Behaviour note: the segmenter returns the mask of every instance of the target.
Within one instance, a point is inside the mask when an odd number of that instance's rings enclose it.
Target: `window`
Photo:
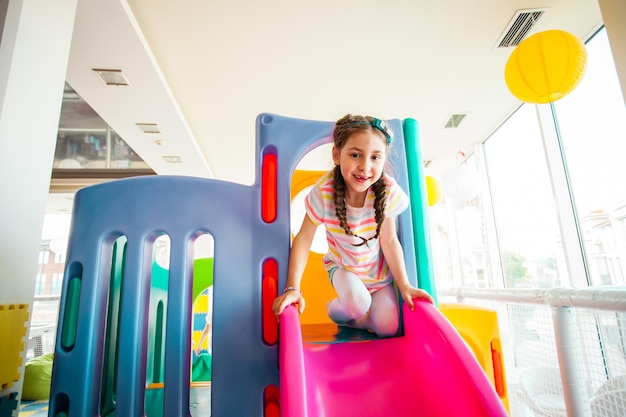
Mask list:
[[[448,195],[442,203],[430,209],[434,256],[439,288],[454,286],[496,286],[499,281],[499,268],[503,272],[505,286],[510,288],[568,286],[592,285],[626,285],[626,189],[623,185],[626,172],[623,156],[626,152],[626,112],[606,33],[603,28],[587,43],[588,66],[583,80],[571,94],[554,103],[539,106],[524,104],[490,137],[478,148],[479,162],[468,158],[466,163],[475,165],[478,172],[486,172],[489,183],[482,181],[480,195],[460,203],[449,196],[451,184],[443,180],[443,192]],[[576,248],[584,248],[584,262],[579,249],[580,264],[566,262],[565,247],[570,251],[572,239]],[[551,129],[558,135],[543,138],[540,120],[544,123],[544,133]],[[571,199],[554,199],[564,191]],[[554,175],[559,172],[565,180],[554,182]],[[576,214],[569,221],[563,211]],[[553,117],[549,119],[543,116],[552,109]]]
[[[82,169],[98,170],[137,169],[151,172],[150,168],[124,141],[116,132],[112,130],[82,98],[66,83],[64,92],[53,166],[55,172]]]
[[[42,248],[39,253],[39,263],[40,265],[44,265],[48,263],[49,261],[49,251],[46,249],[44,249]]]
[[[569,284],[561,281],[566,274],[560,273],[559,262],[563,257],[558,219],[553,197],[535,106],[523,105],[501,128],[485,142],[484,146],[493,204],[500,254],[506,287],[514,288],[527,287],[548,287]]]
[[[554,103],[555,111],[557,117],[577,214],[580,224],[591,285],[625,285],[624,271],[626,265],[626,237],[624,231],[624,220],[626,216],[626,189],[623,182],[626,177],[626,165],[623,160],[626,152],[626,111],[606,32],[603,28],[587,43],[588,63],[583,80],[571,94]]]
[[[47,278],[45,274],[37,274],[36,278],[35,295],[41,295],[45,293],[45,290]]]
[[[59,295],[61,294],[63,278],[63,274],[57,273],[56,273],[52,275],[52,281],[50,290],[50,294],[55,295]]]
[[[478,172],[478,165],[476,157],[472,155],[465,160],[460,159],[458,166],[442,179],[442,186],[444,194],[444,200],[430,209],[433,249],[435,253],[435,270],[438,277],[448,277],[438,283],[441,288],[460,286],[478,288],[494,287],[494,282],[487,238],[487,231],[482,199],[479,192],[481,181]],[[459,259],[458,263],[451,262],[452,259]]]

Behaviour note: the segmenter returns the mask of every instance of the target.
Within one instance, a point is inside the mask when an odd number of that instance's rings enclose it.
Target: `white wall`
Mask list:
[[[0,158],[0,232],[0,304],[28,304],[31,312],[32,307],[39,247],[53,160],[68,59],[77,0],[9,0],[0,40]],[[15,391],[22,393],[24,348],[19,380],[10,387],[0,392],[0,397]]]

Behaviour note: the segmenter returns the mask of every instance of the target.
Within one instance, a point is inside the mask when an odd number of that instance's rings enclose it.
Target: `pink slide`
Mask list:
[[[294,306],[289,306],[283,313],[280,320],[280,417],[378,417],[382,416],[491,417],[507,416],[507,412],[484,372],[463,340],[443,315],[430,303],[416,301],[414,312],[403,306],[404,336],[382,339],[336,343],[303,343],[298,313]]]

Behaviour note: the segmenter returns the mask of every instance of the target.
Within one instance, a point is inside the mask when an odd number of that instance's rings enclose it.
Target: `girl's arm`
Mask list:
[[[396,284],[404,300],[409,306],[412,311],[414,307],[413,298],[417,298],[426,300],[432,303],[433,299],[426,291],[413,287],[408,280],[404,259],[403,250],[397,235],[395,218],[385,218],[381,228],[380,239],[380,243],[383,254]]]
[[[295,236],[290,253],[286,288],[294,288],[291,290],[285,291],[275,299],[272,308],[275,315],[278,318],[286,306],[293,304],[298,304],[300,313],[304,312],[305,301],[300,292],[300,285],[301,281],[317,226],[311,220],[306,214],[297,236]]]

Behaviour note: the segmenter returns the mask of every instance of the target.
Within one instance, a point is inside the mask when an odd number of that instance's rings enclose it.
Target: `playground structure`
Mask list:
[[[402,415],[414,415],[415,407],[426,415],[506,416],[500,396],[464,342],[434,306],[420,304],[415,312],[403,311],[404,333],[395,338],[310,346],[301,339],[297,314],[290,307],[284,315],[280,331],[271,311],[271,302],[285,283],[290,243],[290,179],[297,163],[307,152],[328,141],[333,123],[286,118],[266,113],[257,118],[257,181],[251,186],[197,178],[164,176],[127,179],[85,188],[76,194],[61,302],[50,403],[50,416],[138,416],[145,415],[147,383],[156,372],[147,365],[162,362],[162,414],[169,417],[189,416],[193,269],[192,245],[195,239],[208,232],[215,241],[212,365],[211,416],[219,417],[240,415],[253,416],[284,416],[380,415],[380,407],[387,406]],[[389,122],[396,135],[390,155],[394,178],[411,195],[412,207],[398,217],[398,230],[405,252],[408,273],[414,284],[433,292],[428,253],[426,209],[416,121],[409,119]],[[372,386],[399,386],[405,397],[388,397],[389,388],[372,393],[348,386],[341,398],[316,393],[326,392],[323,376],[340,366],[327,356],[320,358],[319,350],[343,352],[336,357],[359,360],[344,366],[374,367],[367,382]],[[152,246],[160,235],[168,235],[171,247],[166,306],[151,308]],[[151,347],[150,327],[154,310],[161,314],[157,331],[163,331],[162,361],[148,358]],[[392,372],[366,361],[375,352],[395,358],[398,368]],[[283,354],[302,356],[285,367]],[[402,373],[400,364],[410,365],[413,370]],[[440,359],[429,362],[426,351]],[[459,381],[453,391],[447,388],[455,379]]]

